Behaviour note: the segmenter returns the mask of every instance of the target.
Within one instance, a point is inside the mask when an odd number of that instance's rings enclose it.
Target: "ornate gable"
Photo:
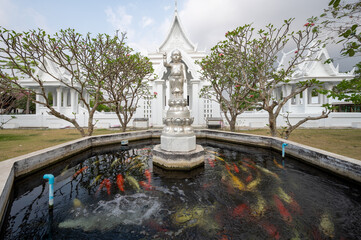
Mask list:
[[[196,51],[196,48],[187,37],[183,29],[179,19],[177,10],[175,10],[174,19],[173,17],[173,22],[166,38],[162,45],[159,48],[159,52],[169,52],[176,48],[180,49],[186,52],[191,52]]]

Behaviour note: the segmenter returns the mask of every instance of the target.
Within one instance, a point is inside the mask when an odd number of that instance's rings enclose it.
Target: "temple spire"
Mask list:
[[[175,11],[177,11],[177,0],[175,0]]]

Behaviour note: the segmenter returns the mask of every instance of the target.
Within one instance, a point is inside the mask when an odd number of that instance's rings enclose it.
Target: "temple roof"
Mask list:
[[[189,39],[186,35],[184,31],[181,23],[179,18],[177,9],[175,9],[175,13],[174,15],[172,24],[170,29],[165,40],[161,45],[158,51],[161,52],[167,52],[167,53],[171,51],[175,48],[181,49],[187,52],[191,52],[196,51],[196,47]]]

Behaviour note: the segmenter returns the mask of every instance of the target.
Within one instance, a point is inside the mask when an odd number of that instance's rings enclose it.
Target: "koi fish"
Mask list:
[[[108,195],[110,195],[110,191],[111,183],[109,179],[104,179],[100,184],[100,185],[97,191],[96,190],[96,194],[105,186],[107,190]]]
[[[253,217],[254,216],[262,216],[265,210],[266,210],[265,206],[266,208],[266,202],[264,198],[259,194],[256,195],[257,199],[257,203],[251,207]]]
[[[214,162],[209,158],[208,160],[209,164],[213,169],[215,166]]]
[[[275,238],[276,240],[280,239],[280,237],[279,232],[278,232],[276,227],[272,224],[268,223],[263,223],[261,224],[262,226],[266,231],[268,233],[270,237]]]
[[[98,180],[99,182],[99,180],[102,175],[100,173],[92,182],[90,185],[90,186],[94,185]]]
[[[301,209],[299,205],[295,200],[296,199],[291,198],[290,206],[292,207],[293,212],[295,212],[299,214],[301,214]]]
[[[260,170],[268,175],[272,176],[278,180],[280,180],[279,176],[275,173],[270,171],[267,169],[256,165],[257,168],[260,169]]]
[[[145,171],[145,175],[148,181],[148,184],[151,184],[151,174],[149,170],[147,168]]]
[[[220,153],[213,151],[207,150],[207,152],[217,155],[222,155]]]
[[[285,207],[281,201],[277,196],[278,195],[274,195],[274,201],[281,215],[284,220],[284,221],[289,222],[293,221],[292,220],[292,217],[289,212]]]
[[[247,206],[246,204],[241,204],[239,205],[233,209],[232,214],[231,213],[232,217],[237,217],[241,215],[242,216],[244,215],[244,211],[249,208]]]
[[[116,182],[119,189],[119,190],[124,192],[124,180],[122,175],[120,173],[119,175],[118,173]]]
[[[143,163],[139,163],[135,165],[134,165],[128,169],[130,170],[135,168],[138,169],[142,167],[143,167]]]
[[[150,220],[147,225],[148,225],[152,228],[158,232],[166,232],[169,231],[165,228],[164,228],[159,224],[153,220]]]
[[[242,171],[247,172],[248,172],[248,169],[242,165],[240,163],[240,165],[236,167],[239,167]]]
[[[118,158],[112,162],[111,167],[112,169],[121,159],[122,158]]]
[[[228,172],[230,171],[230,166],[226,163],[225,162],[225,166]]]
[[[89,167],[87,166],[84,167],[80,169],[73,175],[73,179],[77,177],[77,175],[78,175],[83,172]]]
[[[129,183],[132,187],[138,191],[140,190],[140,189],[139,185],[137,181],[134,177],[130,176],[126,176],[127,183],[128,181]]]
[[[246,178],[246,181],[247,183],[250,182],[253,178],[251,174],[247,176],[249,177]]]
[[[244,162],[242,162],[243,165],[249,168],[251,168],[255,170],[257,169],[254,167],[254,166]]]
[[[237,173],[239,173],[239,170],[236,164],[234,163],[233,162],[234,167],[234,171]]]
[[[82,204],[80,200],[76,198],[73,200],[73,204],[74,208],[78,208],[82,207]]]
[[[245,157],[241,160],[245,161],[250,164],[255,165],[256,165],[254,161],[253,161],[249,158]]]
[[[211,186],[212,185],[208,183],[204,183],[202,187],[204,188],[202,189],[205,189]]]
[[[217,159],[224,162],[225,160],[222,158],[218,156],[214,156],[215,158],[216,159]]]
[[[67,170],[68,170],[69,164],[67,165],[66,166],[62,171],[60,175],[63,176],[64,176]]]
[[[261,178],[259,172],[257,172],[257,178],[250,182],[247,186],[247,190],[252,191],[260,184],[261,180]]]
[[[150,184],[143,181],[139,181],[139,184],[147,190],[152,190],[152,186]]]
[[[277,190],[277,195],[284,201],[288,203],[291,203],[292,199],[288,194],[284,192],[284,190],[280,187],[278,187]]]
[[[284,169],[284,167],[277,162],[275,158],[274,157],[273,161],[278,168]]]
[[[325,212],[325,213],[322,214],[320,223],[319,228],[325,235],[331,238],[335,237],[334,236],[334,224],[332,223],[330,214]]]
[[[110,195],[110,193],[111,183],[109,179],[105,179],[105,186],[107,190],[108,195]]]
[[[238,179],[240,178],[238,178],[229,171],[231,170],[228,170],[228,172],[231,177],[233,185],[237,187],[238,189],[242,191],[245,190],[245,185]]]

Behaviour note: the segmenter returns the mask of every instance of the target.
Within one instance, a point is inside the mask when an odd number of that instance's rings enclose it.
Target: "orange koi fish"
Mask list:
[[[73,178],[74,178],[78,177],[76,176],[83,172],[89,167],[87,166],[86,166],[82,168],[77,171],[73,176]]]
[[[208,160],[209,164],[213,169],[215,166],[214,162],[209,158]]]
[[[239,170],[236,164],[234,163],[233,162],[234,167],[234,171],[237,173],[239,173]]]
[[[109,179],[104,179],[100,184],[100,185],[97,191],[96,190],[96,194],[105,186],[107,190],[108,195],[110,195],[110,191],[111,183]]]
[[[233,209],[232,214],[231,213],[232,217],[244,216],[245,209],[246,211],[248,208],[249,207],[245,204],[241,204],[239,205]]]
[[[285,207],[282,202],[277,196],[278,195],[274,195],[274,201],[281,215],[284,220],[284,221],[289,222],[293,221],[292,220],[292,217],[289,212]]]
[[[226,163],[225,162],[225,166],[228,171],[230,171],[230,166]]]
[[[296,213],[301,214],[302,210],[301,212],[301,207],[299,205],[295,200],[295,199],[292,198],[291,202],[290,203],[291,208],[292,206],[292,211]]]
[[[238,189],[242,191],[246,189],[246,187],[241,180],[230,172],[230,170],[228,170],[228,172],[231,177],[233,186],[237,187]]]
[[[139,183],[143,188],[144,186],[145,190],[152,190],[153,188],[150,184],[143,181],[139,181]]]
[[[151,183],[151,174],[149,170],[147,168],[145,171],[145,177],[147,178],[149,186]]]
[[[276,240],[280,239],[280,237],[279,232],[278,232],[276,227],[272,224],[268,223],[263,223],[261,224],[262,226],[270,236],[271,237],[276,239]]]
[[[122,175],[120,173],[119,175],[118,173],[116,182],[119,189],[119,190],[124,192],[124,179]]]
[[[282,168],[280,169],[284,169],[284,167],[277,162],[275,158],[274,157],[273,161],[277,167]]]
[[[251,181],[253,178],[251,174],[246,178],[246,181],[247,183]]]

